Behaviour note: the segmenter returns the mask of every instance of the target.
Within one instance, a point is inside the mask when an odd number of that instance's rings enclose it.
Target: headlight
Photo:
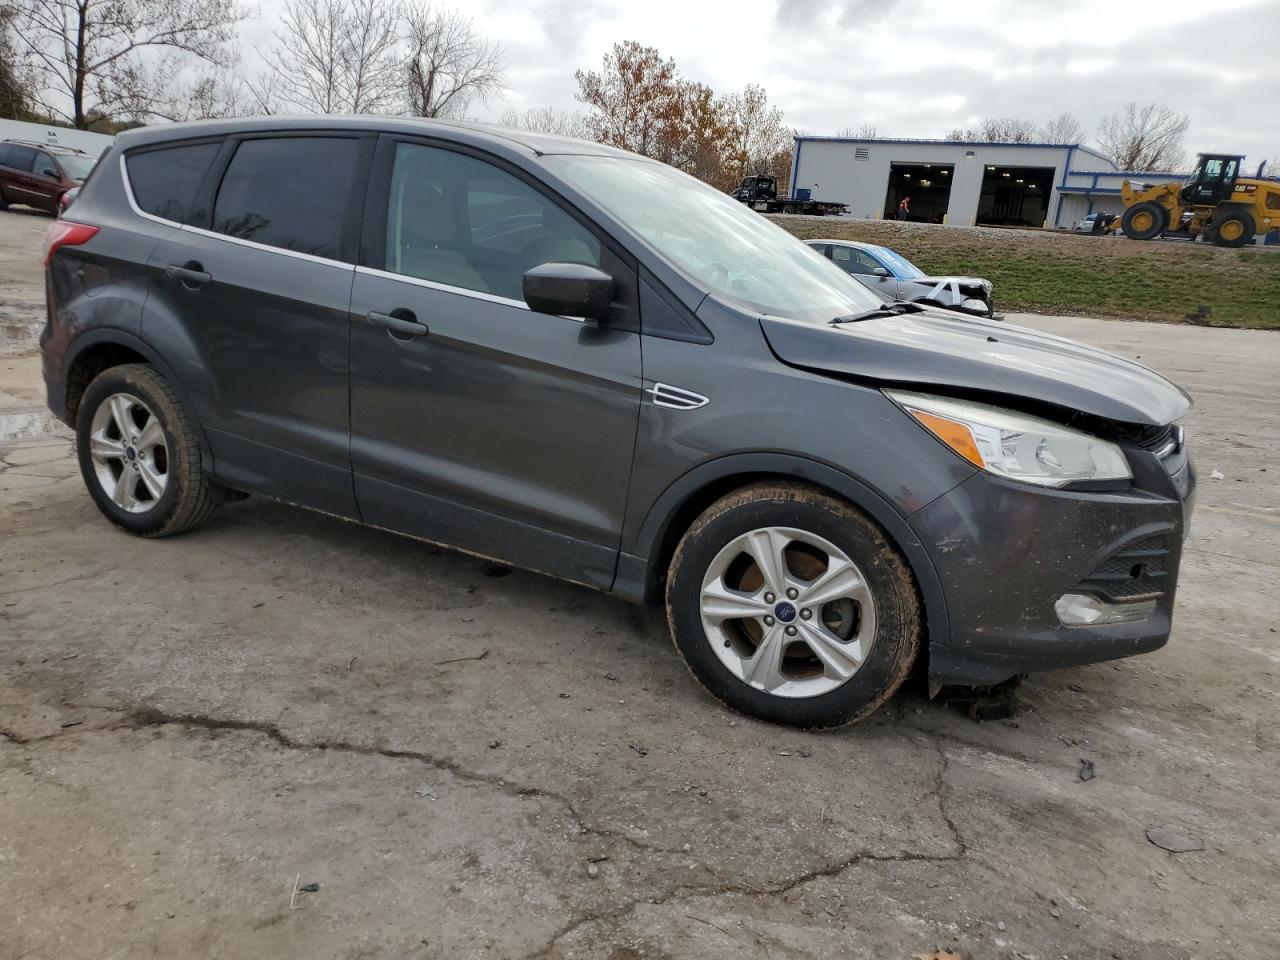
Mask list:
[[[957,454],[983,470],[1011,479],[1056,488],[1080,480],[1123,480],[1133,476],[1122,451],[1115,444],[1046,420],[990,405],[888,389],[885,393]]]

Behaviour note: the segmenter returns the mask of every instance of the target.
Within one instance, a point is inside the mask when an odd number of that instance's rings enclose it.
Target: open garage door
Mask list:
[[[896,219],[899,203],[904,197],[909,199],[909,221],[943,224],[948,208],[954,164],[891,163],[888,188],[883,214],[885,219]]]
[[[984,225],[1043,227],[1047,219],[1049,199],[1052,191],[1055,170],[1051,167],[1018,167],[986,165],[979,201],[976,224]]]

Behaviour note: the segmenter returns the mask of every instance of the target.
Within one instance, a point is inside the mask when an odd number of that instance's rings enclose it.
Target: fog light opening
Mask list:
[[[1147,618],[1155,612],[1157,601],[1153,599],[1120,603],[1111,603],[1090,595],[1067,593],[1055,601],[1055,610],[1061,623],[1066,626],[1091,626],[1139,621]]]

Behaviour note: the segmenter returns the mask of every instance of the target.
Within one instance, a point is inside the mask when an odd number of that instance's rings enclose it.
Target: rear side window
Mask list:
[[[234,237],[330,259],[339,259],[342,227],[357,166],[359,143],[354,139],[307,137],[247,140],[239,146],[223,178],[214,207],[213,230]]]
[[[23,172],[30,172],[33,167],[36,151],[29,147],[14,145],[0,145],[0,165]]]
[[[219,150],[219,143],[199,144],[158,149],[130,155],[126,161],[130,183],[137,204],[145,212],[164,219],[182,223],[186,221],[204,176]]]

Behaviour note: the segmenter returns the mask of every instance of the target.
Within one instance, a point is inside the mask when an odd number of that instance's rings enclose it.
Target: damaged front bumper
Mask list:
[[[993,685],[1023,673],[1114,659],[1163,647],[1169,635],[1183,542],[1194,502],[1194,471],[1181,441],[1174,450],[1125,449],[1135,476],[1131,488],[1104,492],[1038,488],[979,473],[912,516],[910,522],[921,542],[927,546],[943,588],[950,630],[945,642],[934,641],[929,650],[929,674],[932,684]]]

